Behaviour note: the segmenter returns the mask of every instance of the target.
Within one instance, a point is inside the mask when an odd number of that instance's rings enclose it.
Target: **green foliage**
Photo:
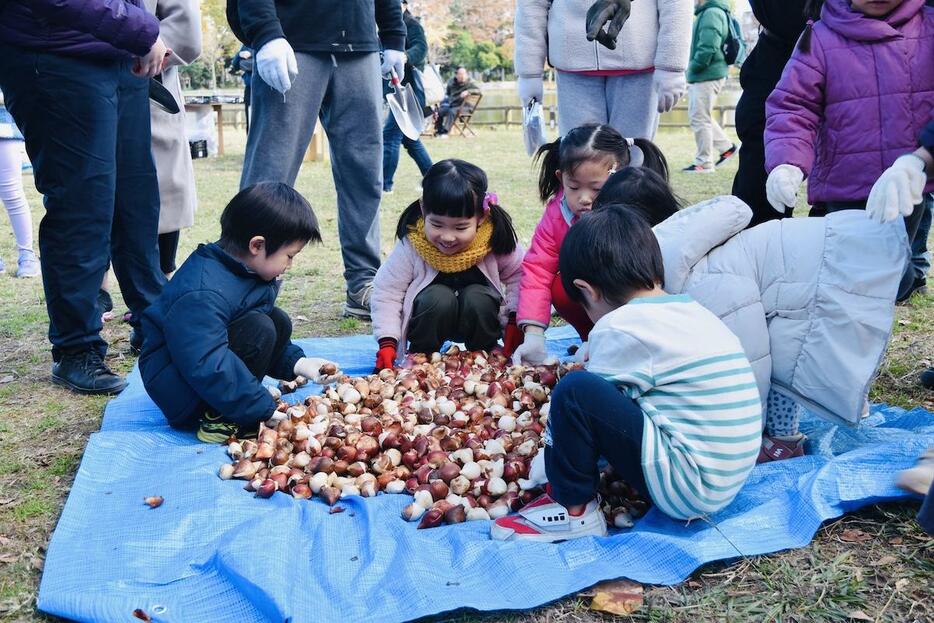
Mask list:
[[[446,40],[443,52],[448,61],[444,65],[444,69],[449,72],[453,72],[458,66],[465,66],[469,71],[480,72],[487,76],[493,72],[512,72],[512,60],[502,45],[498,46],[490,41],[476,42],[471,34],[464,30],[453,30]]]

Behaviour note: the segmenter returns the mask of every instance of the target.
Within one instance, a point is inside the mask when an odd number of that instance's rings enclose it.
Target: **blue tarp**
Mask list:
[[[307,621],[383,621],[406,620],[463,607],[485,610],[531,608],[607,579],[623,577],[650,584],[676,584],[706,562],[805,546],[823,521],[868,504],[905,497],[893,484],[894,472],[909,467],[926,447],[934,444],[934,416],[920,408],[912,411],[877,405],[859,430],[846,430],[815,420],[804,423],[811,440],[809,456],[757,467],[737,499],[708,523],[697,520],[686,526],[653,510],[628,531],[552,545],[490,542],[487,522],[472,522],[422,531],[398,517],[409,496],[390,495],[342,500],[345,513],[330,515],[325,504],[278,494],[264,501],[242,491],[242,481],[222,481],[215,474],[226,458],[224,447],[201,444],[191,435],[171,430],[145,392],[135,371],[126,391],[107,405],[101,431],[92,435],[48,551],[37,604],[42,611],[81,621],[133,621],[131,612],[140,607],[158,621],[198,622]],[[301,340],[306,352],[337,360],[349,374],[371,371],[375,345],[369,336]],[[560,354],[573,339],[569,329],[551,331],[550,348]],[[152,510],[142,500],[151,494],[164,496],[164,505]]]

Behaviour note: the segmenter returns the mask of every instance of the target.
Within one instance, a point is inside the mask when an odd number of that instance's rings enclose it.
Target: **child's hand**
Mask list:
[[[514,365],[530,364],[535,365],[541,364],[545,359],[547,355],[545,348],[545,338],[543,333],[527,331],[524,336],[524,340],[522,344],[517,347],[512,358]]]
[[[797,193],[804,179],[804,174],[801,169],[796,166],[787,164],[780,164],[769,173],[766,184],[767,199],[773,208],[784,215],[786,207],[794,208],[797,200]]]
[[[375,368],[376,370],[389,369],[393,368],[397,354],[397,342],[395,339],[386,337],[379,340],[380,347],[378,351]]]
[[[303,376],[315,383],[323,385],[335,382],[341,374],[339,367],[335,363],[325,359],[309,357],[302,357],[296,363],[293,370],[296,375]]]

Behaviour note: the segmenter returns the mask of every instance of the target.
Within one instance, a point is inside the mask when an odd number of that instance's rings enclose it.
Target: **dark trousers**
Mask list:
[[[928,493],[924,499],[917,518],[920,525],[929,535],[934,535],[934,483],[932,483]]]
[[[474,284],[455,290],[441,283],[427,286],[414,298],[412,314],[407,329],[411,352],[436,352],[446,340],[464,341],[468,350],[491,350],[502,335],[499,312],[502,297],[489,285]]]
[[[93,348],[106,352],[107,343],[100,337],[101,316],[96,303],[98,289],[111,259],[125,301],[132,313],[131,324],[138,329],[143,310],[159,295],[166,280],[159,268],[157,237],[160,202],[155,168],[151,153],[150,115],[148,100],[148,81],[131,75],[131,60],[96,60],[38,52],[0,44],[0,83],[7,106],[24,135],[26,148],[34,169],[36,187],[44,196],[45,214],[39,228],[39,245],[53,356]]]
[[[421,140],[413,140],[403,134],[392,114],[388,114],[383,129],[383,191],[392,190],[394,175],[398,166],[400,155],[400,144],[405,147],[409,155],[415,162],[419,169],[422,176],[426,175],[432,164],[432,160]]]
[[[241,359],[249,370],[260,381],[269,373],[273,362],[279,361],[285,348],[289,344],[292,332],[292,325],[289,316],[281,308],[275,307],[267,314],[260,311],[250,312],[234,321],[228,328],[228,348]]]
[[[595,498],[599,481],[598,461],[602,456],[628,484],[648,496],[641,463],[641,450],[644,425],[644,415],[638,404],[605,379],[587,371],[575,371],[564,377],[552,392],[548,426],[551,444],[545,446],[545,466],[553,498],[564,506],[584,504]]]
[[[160,265],[160,269],[164,275],[168,275],[172,273],[176,270],[176,258],[180,235],[180,231],[162,233],[158,235],[158,242]]]
[[[752,227],[774,219],[792,216],[793,208],[786,208],[784,213],[777,212],[768,201],[766,195],[766,172],[763,134],[765,129],[764,108],[762,121],[747,127],[740,126],[740,108],[743,104],[744,93],[737,107],[737,134],[741,142],[738,168],[733,181],[732,193],[752,208],[753,216],[748,227]]]
[[[245,131],[247,135],[249,134],[250,124],[250,109],[251,87],[250,83],[245,83],[244,90],[244,100],[245,122]]]

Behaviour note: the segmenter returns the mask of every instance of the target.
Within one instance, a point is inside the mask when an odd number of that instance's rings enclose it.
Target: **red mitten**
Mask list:
[[[516,321],[515,313],[511,313],[505,329],[503,340],[503,354],[510,358],[517,347],[523,343],[524,339],[524,332],[517,326]]]
[[[377,354],[376,365],[375,367],[376,371],[393,368],[397,354],[397,339],[389,337],[379,338],[379,349]]]

